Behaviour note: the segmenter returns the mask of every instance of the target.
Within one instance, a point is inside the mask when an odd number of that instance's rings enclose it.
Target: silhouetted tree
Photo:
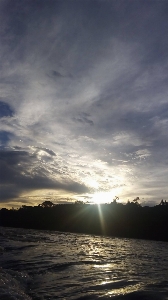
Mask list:
[[[84,204],[84,202],[79,200],[77,200],[76,199],[75,204]]]
[[[162,199],[159,205],[168,205],[167,201],[165,199],[165,201]]]
[[[139,196],[138,198],[137,196],[133,201],[133,203],[139,206],[140,206],[139,202],[137,201],[140,200]]]
[[[48,207],[53,207],[54,205],[54,203],[50,201],[45,201],[39,206],[45,207],[43,208]]]
[[[117,203],[117,200],[119,200],[119,197],[118,196],[114,196],[116,197],[114,198],[112,203]]]

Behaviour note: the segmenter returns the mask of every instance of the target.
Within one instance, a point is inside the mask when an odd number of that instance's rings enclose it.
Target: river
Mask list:
[[[9,228],[0,227],[0,300],[33,299],[37,300],[54,299],[130,299],[155,299],[168,299],[168,243],[164,242],[120,238],[104,237],[82,234],[67,233],[52,231],[41,231],[25,229]]]

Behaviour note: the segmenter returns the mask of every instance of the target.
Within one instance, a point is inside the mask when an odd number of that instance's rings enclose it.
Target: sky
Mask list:
[[[167,199],[168,191],[168,69],[168,1],[136,0],[33,0],[0,0],[0,144],[0,207],[19,207],[23,205],[37,205],[48,199],[56,203],[65,203],[79,200],[98,203],[103,202],[111,202],[117,196],[122,204],[139,196],[142,205],[154,205],[159,203],[161,199]]]

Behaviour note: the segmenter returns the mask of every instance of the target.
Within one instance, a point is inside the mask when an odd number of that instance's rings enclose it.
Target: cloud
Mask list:
[[[0,15],[2,22],[0,33],[2,44],[0,51],[1,67],[0,86],[1,90],[0,119],[1,162],[6,173],[3,185],[3,197],[8,194],[8,185],[13,186],[11,194],[19,196],[27,190],[54,189],[71,193],[89,193],[88,189],[112,191],[116,185],[120,186],[120,198],[126,199],[129,193],[134,196],[133,189],[142,190],[153,197],[158,197],[163,188],[162,183],[167,173],[167,149],[168,107],[167,103],[168,91],[167,85],[168,77],[167,73],[168,63],[167,58],[168,42],[165,30],[168,26],[167,9],[167,3],[163,1],[143,1],[139,2],[107,1],[32,1],[24,2],[8,0],[0,2]],[[152,187],[158,186],[157,193],[152,193]],[[149,181],[149,169],[153,172],[151,176]],[[164,187],[165,195],[168,190]]]
[[[59,72],[54,70],[54,71],[51,72],[51,75],[55,77],[65,77]]]
[[[2,101],[0,101],[0,118],[9,116],[9,117],[13,116],[13,112],[10,106],[6,103]]]
[[[41,147],[37,147],[36,146],[37,150],[41,150],[47,153],[52,156],[56,156],[56,153],[55,155],[54,151],[51,150],[46,148]]]
[[[6,145],[10,140],[12,136],[13,135],[9,132],[5,131],[1,130],[3,131],[0,131],[0,142],[2,145]]]
[[[58,180],[53,177],[47,169],[38,162],[37,154],[32,154],[25,151],[17,151],[19,150],[11,151],[0,151],[0,167],[1,171],[0,174],[1,190],[0,197],[1,201],[8,200],[13,198],[17,198],[24,192],[47,189],[52,190],[60,190],[67,191],[79,194],[89,192],[89,189],[83,184],[73,181],[66,177],[64,180]],[[48,148],[47,153],[53,156],[53,154]]]
[[[90,117],[89,114],[85,113],[80,113],[78,117],[74,117],[73,120],[79,122],[79,123],[88,124],[92,126],[93,125],[94,125],[93,121],[88,118]]]

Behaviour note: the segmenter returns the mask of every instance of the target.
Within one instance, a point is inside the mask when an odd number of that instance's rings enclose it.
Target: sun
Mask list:
[[[97,192],[93,194],[92,199],[91,198],[92,203],[99,204],[108,203],[112,202],[115,197],[114,192]]]

